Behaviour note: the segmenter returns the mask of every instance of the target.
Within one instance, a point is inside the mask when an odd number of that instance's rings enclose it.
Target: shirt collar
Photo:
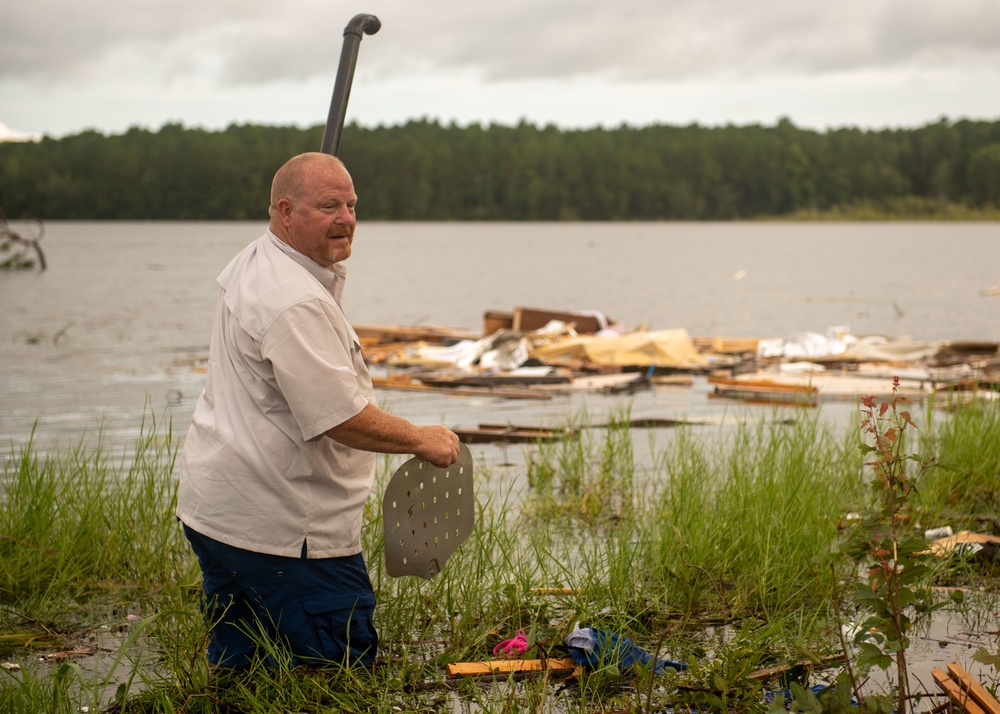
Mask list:
[[[275,245],[293,260],[304,268],[333,294],[339,302],[346,279],[346,267],[341,263],[336,263],[330,268],[326,268],[320,265],[307,256],[301,253],[279,238],[268,229],[265,233]]]

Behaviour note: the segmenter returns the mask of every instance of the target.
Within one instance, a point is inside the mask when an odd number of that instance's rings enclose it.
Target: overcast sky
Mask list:
[[[365,125],[396,124],[423,117],[462,124],[531,122],[569,127],[666,124],[772,124],[782,116],[803,127],[906,127],[948,118],[1000,119],[1000,0],[494,0],[370,0],[349,3],[331,0],[33,0],[2,3],[0,24],[0,132],[62,136],[91,128],[114,134],[136,125],[156,130],[168,121],[219,130],[232,123],[309,126],[325,122],[347,22],[360,11],[378,16],[383,29],[362,40],[347,118]]]

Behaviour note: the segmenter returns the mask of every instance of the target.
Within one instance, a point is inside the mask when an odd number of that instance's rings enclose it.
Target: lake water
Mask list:
[[[835,325],[854,333],[932,340],[1000,340],[1000,298],[981,294],[1000,282],[1000,223],[366,223],[361,220],[351,260],[344,307],[355,323],[426,324],[480,330],[484,312],[521,306],[571,310],[596,309],[631,327],[685,328],[694,336],[782,337],[803,331],[822,332]],[[0,275],[0,448],[6,450],[24,443],[35,428],[35,444],[70,443],[101,428],[107,445],[130,444],[145,413],[172,417],[175,430],[183,434],[205,377],[191,366],[206,355],[217,291],[214,279],[234,254],[263,231],[264,223],[94,223],[50,222],[43,243],[50,270]],[[559,423],[583,406],[598,415],[621,406],[621,399],[596,396],[559,398],[542,403],[396,392],[379,396],[394,412],[418,422],[470,427],[480,422]],[[695,386],[639,395],[632,401],[633,415],[707,417],[725,410],[698,381]]]

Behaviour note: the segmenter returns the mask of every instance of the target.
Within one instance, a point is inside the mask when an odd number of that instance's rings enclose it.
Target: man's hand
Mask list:
[[[459,457],[460,449],[459,437],[454,432],[443,426],[428,426],[420,428],[421,445],[419,449],[415,451],[415,455],[437,467],[445,468],[455,463]]]

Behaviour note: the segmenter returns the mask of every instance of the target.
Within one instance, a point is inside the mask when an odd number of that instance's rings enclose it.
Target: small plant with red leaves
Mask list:
[[[848,552],[861,566],[853,597],[855,604],[868,616],[857,626],[854,642],[858,649],[856,665],[860,677],[874,667],[885,669],[896,663],[895,711],[905,714],[909,700],[906,653],[915,619],[936,609],[930,588],[923,584],[928,571],[926,562],[930,555],[927,541],[907,527],[907,505],[916,492],[919,478],[934,462],[906,452],[907,430],[917,428],[908,410],[909,400],[898,394],[899,378],[894,377],[891,395],[886,401],[867,396],[861,400],[862,451],[866,454],[865,466],[871,471],[872,502],[848,541]],[[859,685],[854,681],[855,696],[864,702]]]

